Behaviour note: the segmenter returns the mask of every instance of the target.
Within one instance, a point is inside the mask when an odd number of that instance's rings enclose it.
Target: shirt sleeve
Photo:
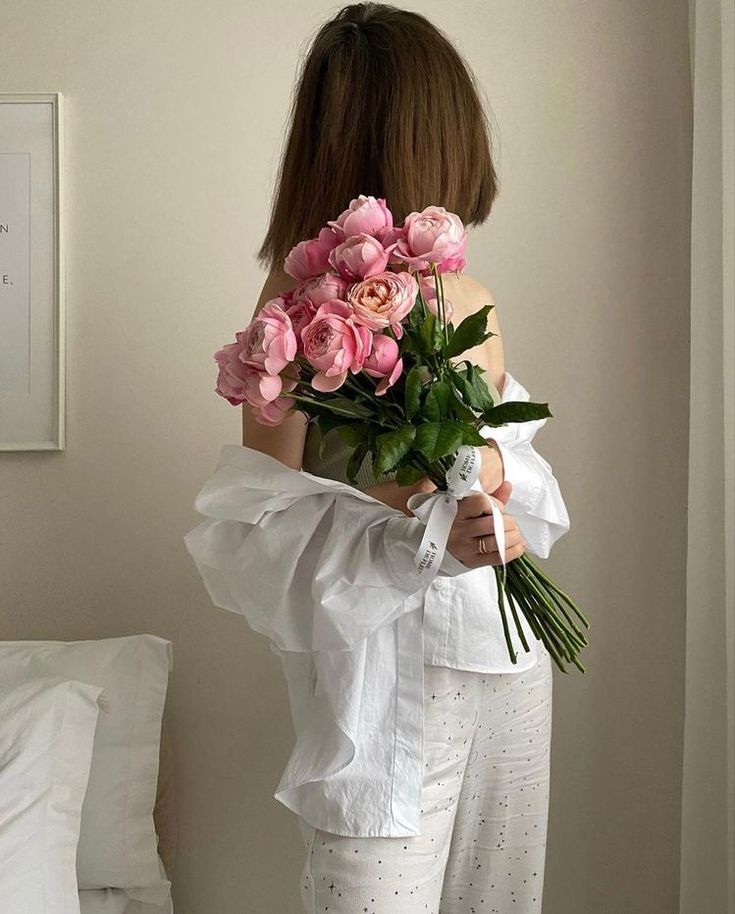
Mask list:
[[[244,615],[250,626],[270,639],[280,649],[290,651],[349,650],[380,627],[392,624],[399,616],[420,609],[428,581],[417,573],[413,558],[423,534],[423,523],[386,506],[336,491],[293,496],[275,491],[270,497],[250,488],[247,470],[228,466],[211,478],[195,500],[195,509],[206,518],[183,538],[214,605]],[[472,570],[450,558],[437,569],[439,575],[455,575]]]
[[[547,419],[511,423],[497,428],[485,427],[487,436],[495,441],[502,457],[505,471],[505,479],[512,484],[511,494],[505,510],[516,517],[522,533],[527,542],[527,551],[542,558],[547,558],[554,543],[570,529],[570,519],[557,481],[550,465],[534,448],[532,442],[537,431],[546,423]],[[520,401],[530,401],[529,392],[506,370],[501,402]]]

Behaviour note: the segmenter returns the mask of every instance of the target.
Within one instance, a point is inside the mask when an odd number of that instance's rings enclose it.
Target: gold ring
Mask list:
[[[481,554],[487,554],[487,546],[485,541],[485,537],[480,537],[478,543],[478,552]]]

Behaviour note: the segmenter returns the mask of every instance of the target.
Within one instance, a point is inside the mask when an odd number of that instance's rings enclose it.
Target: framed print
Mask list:
[[[0,94],[0,451],[64,450],[64,298],[62,228],[63,196],[62,191],[63,111],[61,94]]]

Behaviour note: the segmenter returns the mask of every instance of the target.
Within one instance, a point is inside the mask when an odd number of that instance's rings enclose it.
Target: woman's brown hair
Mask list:
[[[435,203],[459,215],[467,226],[485,222],[500,188],[491,153],[490,130],[474,74],[444,33],[422,15],[382,3],[366,2],[344,6],[337,15],[320,27],[303,62],[294,92],[290,115],[291,124],[281,160],[267,233],[257,254],[258,262],[271,269],[280,269],[288,252],[299,241],[316,236],[329,219],[336,219],[354,197],[364,194],[385,198],[397,224],[409,213]]]

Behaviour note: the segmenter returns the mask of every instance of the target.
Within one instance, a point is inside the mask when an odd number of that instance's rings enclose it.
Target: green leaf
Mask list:
[[[324,407],[337,414],[355,417],[361,417],[368,418],[374,416],[374,410],[372,407],[350,399],[342,397],[334,397],[320,400]]]
[[[408,315],[408,327],[414,329],[419,330],[423,321],[423,314],[422,305],[420,300],[422,297],[420,291],[419,292],[413,307]],[[424,308],[426,307],[424,302]]]
[[[447,358],[460,355],[467,350],[475,347],[494,334],[486,330],[487,322],[487,315],[493,306],[485,304],[482,308],[465,318],[457,325],[449,343],[444,349],[444,353]]]
[[[478,366],[472,366],[467,362],[468,367],[466,371],[460,371],[455,368],[449,369],[448,375],[460,398],[465,405],[481,412],[490,409],[494,406],[494,400],[487,384],[482,376],[486,371]]]
[[[411,485],[426,475],[424,471],[418,467],[412,465],[400,466],[396,473],[396,481],[399,486],[404,486]]]
[[[414,366],[409,371],[406,377],[405,390],[405,404],[406,416],[410,419],[414,417],[419,410],[421,390],[422,387],[420,370],[418,366]]]
[[[471,384],[473,392],[473,404],[482,411],[486,411],[494,407],[494,401],[487,384],[482,376],[486,371],[479,366],[474,366],[472,373]]]
[[[346,470],[348,481],[354,486],[357,480],[357,475],[366,455],[368,451],[369,445],[367,441],[364,441],[358,445],[352,453],[347,464]]]
[[[446,422],[431,422],[423,423],[416,428],[414,447],[430,460],[435,460],[453,453],[458,449],[463,442],[463,431],[465,427],[462,422],[448,421]]]
[[[420,331],[414,331],[407,327],[400,343],[401,353],[404,356],[409,353],[413,355],[420,361],[425,351]]]
[[[462,400],[466,406],[470,406],[474,405],[474,394],[472,385],[468,379],[465,372],[459,371],[453,368],[449,368],[447,373]]]
[[[447,417],[447,413],[450,393],[449,385],[443,381],[437,381],[430,384],[424,407],[423,414],[425,418],[431,421],[438,421]]]
[[[518,401],[510,401],[494,407],[484,412],[482,418],[487,425],[498,426],[506,423],[532,421],[552,417],[547,403],[541,403]]]
[[[421,334],[422,340],[427,350],[434,351],[435,347],[435,333],[437,322],[436,318],[432,313],[428,313],[423,322],[421,329]]]
[[[365,440],[368,434],[368,426],[363,422],[356,422],[343,424],[337,427],[338,432],[345,442],[355,447]]]
[[[477,417],[474,412],[466,403],[465,399],[461,397],[453,387],[450,387],[449,394],[449,409],[453,417],[473,425]]]
[[[378,447],[378,453],[374,465],[374,475],[378,476],[391,470],[396,464],[407,452],[411,446],[416,434],[416,426],[408,425],[377,435],[376,440]]]
[[[462,443],[465,444],[474,445],[482,447],[487,445],[486,439],[482,436],[477,428],[468,425],[464,426]]]

